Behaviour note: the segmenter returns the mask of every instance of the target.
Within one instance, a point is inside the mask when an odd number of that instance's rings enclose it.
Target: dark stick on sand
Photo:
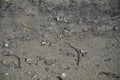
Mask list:
[[[69,45],[70,47],[74,49],[77,53],[77,58],[78,56],[77,63],[75,64],[79,65],[80,59],[80,55],[81,51],[70,44]]]
[[[13,54],[7,54],[4,56],[11,56],[16,57],[18,61],[18,65],[17,68],[21,68],[21,66],[20,57],[17,56]]]

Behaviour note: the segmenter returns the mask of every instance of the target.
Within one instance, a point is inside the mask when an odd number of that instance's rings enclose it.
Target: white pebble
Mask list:
[[[9,44],[7,43],[5,43],[5,47],[9,47]]]
[[[5,73],[6,76],[8,76],[8,73]]]
[[[81,48],[81,53],[86,53],[86,51],[82,49]]]
[[[28,58],[27,57],[25,61],[28,62],[32,61],[32,59]]]
[[[64,73],[61,74],[62,77],[66,77],[66,74]]]
[[[40,43],[43,45],[46,45],[47,43],[48,42],[44,41]]]

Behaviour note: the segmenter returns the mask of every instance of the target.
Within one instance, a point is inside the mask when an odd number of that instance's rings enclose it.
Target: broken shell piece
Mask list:
[[[42,41],[41,44],[44,45],[48,44],[48,42],[46,41]]]

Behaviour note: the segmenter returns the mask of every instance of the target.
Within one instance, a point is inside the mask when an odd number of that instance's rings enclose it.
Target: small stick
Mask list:
[[[21,68],[21,66],[20,57],[17,56],[13,54],[7,54],[4,56],[13,56],[17,58],[18,62],[18,66],[16,67]]]
[[[77,53],[78,57],[77,63],[75,64],[79,65],[80,59],[80,52],[81,54],[80,50],[69,44],[70,47],[74,49]]]
[[[63,80],[61,77],[57,76],[57,77],[59,80]]]

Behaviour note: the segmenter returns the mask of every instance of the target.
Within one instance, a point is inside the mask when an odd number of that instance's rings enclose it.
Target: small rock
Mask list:
[[[46,41],[42,41],[41,44],[43,45],[47,45],[49,43]]]
[[[61,17],[57,16],[56,19],[58,21],[62,21],[63,19]]]
[[[28,58],[25,58],[25,62],[29,64],[30,66],[32,63],[32,59]]]
[[[87,52],[85,50],[81,49],[80,48],[81,54],[81,56],[85,56],[85,55]]]
[[[66,77],[66,74],[64,73],[61,74],[62,77]]]
[[[30,40],[30,37],[27,37],[28,40]]]
[[[11,43],[7,40],[4,41],[4,46],[7,47],[11,46],[8,44]]]
[[[9,47],[9,44],[7,43],[4,44],[5,47]]]
[[[5,73],[5,74],[7,77],[9,73]]]
[[[118,27],[114,27],[113,30],[116,31],[118,30]]]
[[[26,71],[27,74],[31,74],[31,71]]]

